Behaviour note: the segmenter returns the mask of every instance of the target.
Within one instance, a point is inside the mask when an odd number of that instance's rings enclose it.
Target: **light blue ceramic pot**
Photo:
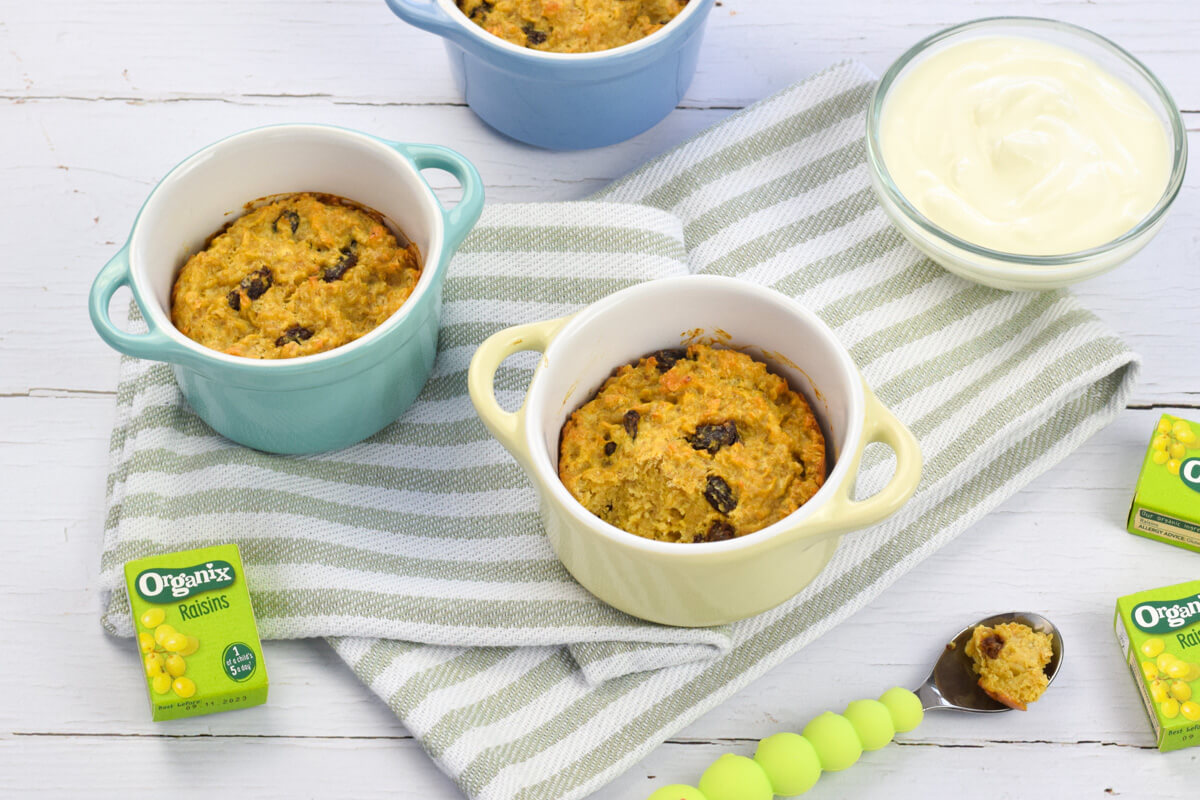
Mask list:
[[[449,259],[481,214],[484,194],[478,171],[461,155],[440,146],[391,142],[354,131],[322,125],[282,125],[253,129],[219,141],[185,160],[160,181],[141,209],[125,246],[106,264],[93,284],[88,305],[95,329],[108,344],[128,356],[170,363],[182,392],[197,414],[218,432],[246,446],[277,453],[306,453],[341,448],[362,440],[396,419],[416,398],[431,371],[436,353],[443,284]],[[256,199],[305,190],[343,196],[380,212],[420,249],[424,270],[412,295],[388,321],[352,343],[317,355],[281,360],[258,360],[232,356],[207,348],[185,337],[170,322],[170,292],[176,274],[188,256],[202,247],[207,238]],[[130,334],[112,324],[108,310],[114,291],[128,285],[149,330]],[[447,212],[419,173],[426,168],[450,172],[462,185],[462,200]]]
[[[405,21],[445,38],[454,79],[472,110],[492,127],[516,139],[545,148],[567,150],[606,146],[642,133],[665,117],[681,101],[693,78],[704,26],[714,0],[691,0],[685,9],[660,31],[638,41],[606,51],[576,54],[543,52],[518,46],[486,32],[460,12],[452,0],[386,0],[390,8]]]

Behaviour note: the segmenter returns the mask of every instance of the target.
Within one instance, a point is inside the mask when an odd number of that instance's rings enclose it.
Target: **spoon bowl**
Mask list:
[[[1052,656],[1045,668],[1046,677],[1052,683],[1061,665],[1063,656],[1063,643],[1061,632],[1044,616],[1027,612],[1008,612],[983,619],[964,628],[947,644],[928,677],[916,692],[925,710],[944,708],[980,713],[1006,712],[1013,709],[988,696],[979,685],[972,660],[966,653],[966,645],[970,640],[974,629],[981,625],[990,627],[1007,622],[1017,622],[1027,625],[1035,631],[1049,634],[1051,638]]]

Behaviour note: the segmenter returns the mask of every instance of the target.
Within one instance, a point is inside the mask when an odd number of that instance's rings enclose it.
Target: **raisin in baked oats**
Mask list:
[[[407,241],[399,242],[378,215],[341,198],[307,193],[281,197],[238,218],[185,263],[174,284],[171,301],[171,320],[182,333],[209,348],[237,356],[264,359],[287,358],[316,354],[349,343],[374,329],[399,309],[415,288],[421,269],[417,247]]]
[[[994,628],[981,625],[974,629],[965,649],[966,654],[973,659],[973,667],[979,676],[978,685],[992,698],[1015,709],[1026,710],[1027,704],[1036,701],[1045,691],[1050,681],[1044,672],[1053,655],[1050,634],[1035,631],[1028,626],[1017,622],[997,624]]]
[[[456,0],[459,9],[471,20],[488,32],[519,46],[546,51],[574,53],[601,51],[633,42],[658,31],[683,10],[688,0]]]
[[[738,351],[694,345],[685,350],[660,351],[616,370],[594,397],[571,415],[563,428],[560,445],[559,475],[565,486],[589,511],[617,527],[646,538],[678,542],[720,541],[755,532],[791,514],[816,493],[826,478],[825,446],[820,428],[806,401],[763,364]]]

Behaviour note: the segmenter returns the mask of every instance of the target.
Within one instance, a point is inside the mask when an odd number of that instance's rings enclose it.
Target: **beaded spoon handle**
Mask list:
[[[857,762],[864,752],[880,749],[890,742],[896,734],[911,731],[921,723],[925,711],[942,708],[983,713],[1011,711],[979,689],[965,646],[975,628],[982,625],[990,627],[1007,622],[1019,622],[1051,636],[1052,658],[1044,669],[1049,682],[1053,680],[1061,664],[1063,651],[1061,634],[1048,619],[1036,614],[1013,612],[986,618],[963,629],[946,647],[925,682],[914,692],[898,686],[888,690],[877,700],[858,700],[850,703],[841,715],[826,711],[808,723],[801,734],[779,733],[762,740],[753,758],[732,754],[721,755],[702,775],[696,787],[679,784],[659,788],[646,800],[770,800],[775,795],[789,797],[805,793],[816,784],[822,773],[844,770]]]

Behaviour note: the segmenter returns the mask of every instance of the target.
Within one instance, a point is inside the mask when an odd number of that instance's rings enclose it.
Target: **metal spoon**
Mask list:
[[[969,625],[957,634],[945,648],[925,682],[915,692],[925,710],[950,709],[980,713],[992,713],[1008,711],[1012,709],[988,696],[978,684],[978,677],[974,671],[971,658],[966,654],[966,645],[976,627],[982,625],[990,627],[1007,622],[1017,622],[1027,625],[1035,631],[1049,634],[1051,638],[1052,656],[1044,671],[1049,681],[1053,681],[1061,665],[1063,656],[1063,639],[1057,628],[1043,616],[1027,612],[1011,612],[992,616]]]
[[[792,797],[805,792],[815,784],[823,771],[839,771],[857,762],[863,752],[884,747],[896,733],[910,731],[919,725],[925,711],[944,708],[985,714],[1013,710],[990,697],[979,686],[972,659],[964,652],[975,628],[981,625],[990,627],[1007,622],[1020,622],[1051,637],[1052,656],[1044,671],[1050,683],[1055,678],[1063,659],[1063,640],[1057,628],[1043,616],[1024,612],[1012,612],[988,617],[962,629],[945,648],[925,682],[914,692],[894,687],[877,701],[858,701],[847,708],[844,716],[826,712],[810,722],[800,737],[788,733],[762,740],[753,760],[729,753],[714,762],[700,779],[699,788],[676,784],[656,790],[647,800],[707,800],[712,796],[766,797],[773,793]]]

